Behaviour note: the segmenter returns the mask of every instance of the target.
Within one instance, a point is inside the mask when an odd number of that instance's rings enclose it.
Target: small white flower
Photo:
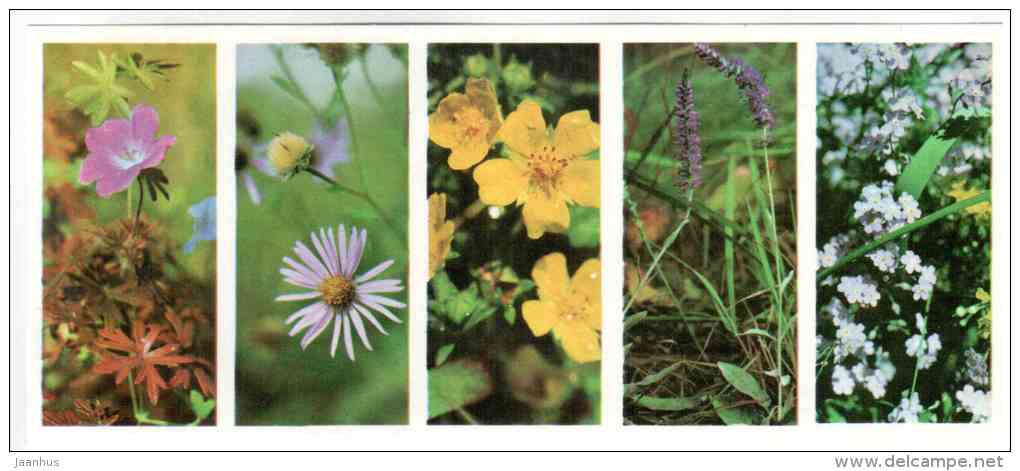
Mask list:
[[[991,401],[990,393],[975,389],[972,385],[968,384],[955,395],[960,404],[961,408],[967,412],[972,414],[972,422],[985,422],[989,420],[991,409],[990,405]]]
[[[906,219],[907,223],[911,223],[918,219],[923,215],[919,208],[918,202],[909,193],[903,193],[899,198],[899,204],[902,209],[902,216]]]
[[[913,392],[909,398],[905,397],[901,399],[900,405],[895,408],[888,416],[889,422],[919,423],[919,414],[924,410],[920,403],[918,392]]]
[[[837,394],[846,396],[851,395],[856,384],[849,371],[843,365],[836,365],[833,372],[832,381],[832,385],[833,391]]]
[[[901,256],[900,261],[904,267],[905,271],[909,274],[913,273],[916,271],[920,271],[921,267],[921,261],[920,257],[913,252],[908,250]]]
[[[884,162],[883,169],[889,176],[895,176],[899,175],[900,171],[899,167],[895,160],[889,159]]]

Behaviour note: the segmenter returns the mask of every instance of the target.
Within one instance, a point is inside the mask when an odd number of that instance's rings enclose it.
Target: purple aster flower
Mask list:
[[[744,94],[751,112],[757,124],[765,128],[772,128],[775,123],[774,116],[766,101],[771,92],[765,84],[763,77],[755,68],[745,62],[740,58],[728,59],[720,55],[716,50],[706,43],[696,43],[694,47],[696,56],[705,63],[714,68],[735,82]]]
[[[373,311],[397,323],[402,323],[388,308],[405,309],[406,304],[381,295],[404,290],[399,279],[372,280],[395,263],[391,258],[356,276],[367,240],[367,231],[353,226],[348,240],[342,224],[334,235],[333,228],[322,228],[310,236],[316,250],[314,254],[302,241],[296,241],[294,249],[301,262],[288,257],[282,258],[286,266],[279,270],[287,283],[312,291],[278,296],[275,301],[299,301],[316,299],[316,302],[297,311],[286,319],[286,324],[296,323],[290,332],[291,337],[308,328],[300,343],[303,350],[328,327],[330,321],[334,320],[331,353],[334,357],[342,331],[347,354],[351,361],[355,359],[352,332],[352,328],[368,350],[372,350],[365,328],[365,320],[386,336],[386,331],[373,315]]]
[[[130,119],[108,119],[100,127],[89,129],[86,133],[85,140],[88,152],[81,169],[79,177],[80,182],[85,185],[95,182],[98,195],[104,198],[129,187],[142,170],[158,166],[163,160],[167,151],[176,141],[174,136],[155,137],[159,127],[159,118],[155,109],[146,105],[138,105],[132,111]]]
[[[699,186],[701,182],[701,163],[702,157],[700,145],[699,126],[699,115],[695,108],[693,88],[685,71],[683,79],[676,85],[676,108],[675,115],[677,119],[674,130],[674,139],[676,147],[676,157],[680,164],[680,171],[678,177],[678,186],[684,190]]]
[[[310,139],[310,143],[314,146],[312,166],[320,172],[331,178],[336,178],[333,169],[334,165],[347,162],[351,159],[348,151],[350,132],[346,119],[337,119],[336,124],[330,129],[324,128],[322,122],[316,122]]]

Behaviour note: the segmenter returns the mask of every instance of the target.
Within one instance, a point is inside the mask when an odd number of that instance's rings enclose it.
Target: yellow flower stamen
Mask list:
[[[355,295],[355,285],[349,280],[340,275],[329,277],[322,281],[318,287],[324,301],[331,306],[342,307],[347,307],[353,302]]]

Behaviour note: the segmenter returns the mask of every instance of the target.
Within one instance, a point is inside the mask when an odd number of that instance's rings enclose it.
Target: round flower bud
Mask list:
[[[508,87],[513,92],[522,92],[528,90],[534,85],[534,81],[532,77],[531,65],[519,63],[515,60],[511,60],[502,70],[502,78]]]
[[[484,55],[479,53],[467,57],[464,64],[464,71],[468,76],[476,78],[482,77],[487,73],[488,67],[488,60]]]
[[[285,132],[276,136],[270,143],[268,150],[268,159],[275,172],[281,176],[287,177],[300,170],[300,166],[306,164],[311,154],[311,147],[307,141],[302,137],[296,134],[289,132]]]

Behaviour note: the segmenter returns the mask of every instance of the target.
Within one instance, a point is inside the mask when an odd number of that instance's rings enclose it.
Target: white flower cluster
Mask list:
[[[987,422],[990,417],[991,411],[991,394],[974,388],[970,383],[962,390],[956,392],[956,398],[959,402],[962,409],[972,415],[972,422],[980,423]]]
[[[885,396],[886,386],[895,374],[895,368],[889,360],[887,353],[876,347],[865,331],[864,324],[853,322],[847,307],[835,297],[822,310],[823,315],[830,316],[833,324],[836,328],[836,339],[832,346],[833,356],[836,364],[833,370],[832,387],[835,393],[841,395],[851,395],[858,384],[864,386],[876,399]],[[848,359],[856,362],[850,369],[840,363]],[[869,357],[874,357],[873,363],[875,367],[869,367]]]
[[[894,273],[897,267],[897,258],[898,248],[894,245],[889,244],[884,248],[878,249],[868,254],[867,257],[871,260],[873,264],[879,271],[887,273]]]
[[[865,135],[863,150],[873,151],[885,156],[892,155],[914,121],[924,119],[924,113],[915,95],[907,89],[900,89],[894,90],[886,89],[882,91],[882,98],[887,102],[887,110],[883,117],[881,124],[876,123],[869,128]]]
[[[855,276],[842,276],[837,286],[837,290],[844,295],[847,301],[852,304],[858,304],[864,307],[876,307],[881,297],[877,285],[861,275]]]
[[[863,358],[874,354],[875,350],[873,342],[869,340],[863,324],[853,322],[847,308],[837,298],[833,298],[829,304],[823,310],[824,314],[831,316],[833,324],[836,329],[836,338],[833,344],[833,353],[835,361],[839,362],[851,356]]]
[[[911,194],[903,193],[896,199],[893,194],[894,184],[889,181],[882,181],[876,184],[870,184],[863,187],[859,199],[854,204],[854,217],[863,227],[865,233],[877,237],[917,220],[923,216],[917,201]]]
[[[900,422],[907,423],[919,423],[919,414],[924,411],[917,392],[913,392],[909,397],[903,397],[899,405],[892,410],[888,416],[888,421],[892,423]]]
[[[826,268],[833,266],[837,260],[845,254],[847,245],[850,241],[850,236],[847,234],[840,234],[833,237],[826,243],[818,254],[818,259],[819,269]]]

